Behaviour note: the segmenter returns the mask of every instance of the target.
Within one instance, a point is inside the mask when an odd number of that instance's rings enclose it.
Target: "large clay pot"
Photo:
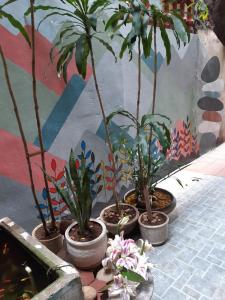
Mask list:
[[[165,216],[166,220],[163,224],[157,225],[147,225],[142,223],[142,219],[145,214],[147,214],[146,212],[144,213],[142,213],[139,218],[138,221],[140,228],[141,235],[143,240],[146,240],[154,246],[156,246],[164,244],[168,238],[168,228],[169,218],[167,214],[160,212],[156,212]]]
[[[156,192],[160,192],[163,193],[171,198],[171,203],[166,206],[162,208],[155,208],[157,209],[152,208],[153,211],[159,211],[164,213],[167,214],[171,213],[175,208],[176,206],[176,199],[173,194],[166,190],[161,188],[155,187]],[[140,212],[142,212],[146,211],[145,207],[145,203],[143,203],[143,206],[139,206],[136,200],[137,199],[133,199],[131,204],[137,207]],[[135,189],[132,189],[125,193],[124,198],[124,203],[127,203],[127,197],[135,193]]]
[[[91,241],[85,242],[78,242],[71,239],[69,235],[70,230],[78,223],[76,222],[72,223],[67,229],[65,233],[66,244],[67,246],[67,250],[75,266],[80,269],[91,269],[96,267],[101,264],[102,259],[105,257],[107,246],[107,232],[105,224],[100,220],[94,219],[90,219],[90,221],[95,222],[101,225],[102,231],[100,235],[95,239]]]
[[[137,224],[139,216],[139,212],[137,208],[133,206],[128,204],[123,203],[119,205],[122,206],[129,206],[133,208],[136,214],[135,213],[135,218],[134,218],[124,225],[123,224],[122,230],[123,230],[125,235],[129,234],[135,227]],[[116,206],[115,204],[108,206],[102,210],[100,214],[100,218],[105,224],[108,231],[114,235],[118,233],[118,224],[116,224],[110,223],[104,220],[104,217],[105,211]]]
[[[32,233],[32,237],[35,238],[44,245],[50,250],[54,253],[57,254],[62,247],[63,245],[63,237],[59,232],[55,237],[48,239],[41,239],[41,240],[37,238],[36,234],[37,230],[43,226],[44,225],[40,224],[33,229]]]

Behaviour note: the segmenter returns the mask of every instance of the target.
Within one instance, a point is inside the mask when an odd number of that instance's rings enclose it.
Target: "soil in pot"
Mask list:
[[[105,210],[103,217],[104,219],[107,223],[118,224],[118,223],[121,219],[121,217],[119,213],[117,211],[116,206],[114,207],[110,207],[109,209]],[[135,218],[136,216],[136,211],[131,207],[127,205],[123,205],[122,208],[123,217],[129,216],[129,221]]]
[[[47,228],[49,232],[49,234],[47,237],[43,226],[41,226],[36,230],[35,235],[38,240],[46,240],[50,239],[48,240],[55,238],[59,233],[59,228],[57,227],[52,227],[51,224],[47,224]]]
[[[88,230],[82,235],[80,234],[78,225],[73,226],[69,232],[69,235],[71,239],[77,242],[88,242],[93,240],[100,236],[102,232],[102,226],[96,222],[90,221],[88,224],[89,230]]]
[[[165,209],[171,205],[173,200],[172,196],[171,194],[159,189],[156,189],[153,195],[152,209],[155,210],[161,210]],[[137,205],[135,206],[141,211],[145,211],[145,202],[139,201],[137,201],[137,198],[134,190],[131,193],[126,196],[126,203],[133,205]]]
[[[143,215],[141,221],[144,225],[146,225],[157,226],[165,223],[167,219],[166,216],[160,213],[156,212],[152,212],[151,216],[151,220],[150,221],[147,214],[145,214]]]

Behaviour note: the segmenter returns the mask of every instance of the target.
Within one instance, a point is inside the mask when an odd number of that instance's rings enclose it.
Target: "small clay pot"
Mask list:
[[[107,230],[105,224],[100,220],[94,219],[90,219],[90,221],[95,222],[101,225],[102,231],[100,235],[95,239],[91,241],[83,242],[74,241],[70,237],[69,233],[72,228],[78,223],[76,222],[73,223],[66,229],[65,236],[67,248],[67,251],[71,258],[75,266],[80,269],[92,269],[100,265],[102,260],[105,256],[106,251],[107,247]]]
[[[44,225],[40,224],[34,228],[32,232],[32,237],[38,240],[51,251],[56,254],[60,251],[59,250],[63,247],[63,237],[60,233],[60,232],[54,237],[53,238],[39,239],[37,238],[36,233],[39,228],[43,226]]]
[[[119,205],[129,206],[133,208],[135,212],[135,217],[123,226],[122,229],[124,231],[124,235],[126,235],[130,233],[135,227],[137,224],[139,216],[139,212],[137,208],[133,206],[128,204],[123,203]],[[116,206],[115,204],[108,206],[102,210],[100,214],[100,218],[105,224],[108,231],[109,232],[114,235],[116,235],[118,232],[118,224],[116,224],[110,223],[104,220],[104,217],[105,211]]]
[[[168,237],[168,228],[169,218],[167,214],[160,212],[156,212],[159,214],[161,214],[165,216],[166,220],[163,224],[157,225],[147,225],[142,223],[142,220],[143,216],[147,214],[147,212],[145,212],[141,214],[138,220],[138,221],[140,228],[141,235],[143,240],[146,240],[154,246],[158,246],[163,244],[167,241]]]

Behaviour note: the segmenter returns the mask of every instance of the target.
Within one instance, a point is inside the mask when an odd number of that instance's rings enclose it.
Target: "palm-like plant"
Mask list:
[[[154,193],[154,183],[155,175],[158,170],[163,164],[166,157],[167,151],[170,147],[171,142],[170,139],[170,131],[168,127],[171,121],[166,116],[158,114],[149,114],[143,115],[140,122],[136,117],[129,112],[124,110],[120,110],[112,113],[107,117],[107,122],[110,122],[115,116],[122,116],[129,120],[130,124],[128,124],[126,128],[135,128],[137,133],[135,138],[132,143],[127,143],[125,149],[129,157],[129,161],[133,163],[133,178],[135,185],[136,193],[141,199],[145,201],[148,213],[149,220],[151,220],[151,197],[149,197],[149,190],[151,195]],[[160,149],[157,153],[153,153],[152,148],[156,142],[160,143]],[[114,146],[117,151],[117,144],[115,141]],[[149,169],[149,156],[150,158],[150,172]],[[140,170],[140,162],[142,167]],[[123,124],[122,128],[126,127]]]
[[[116,166],[108,128],[106,122],[106,117],[102,97],[99,89],[95,66],[95,61],[92,40],[96,40],[109,51],[116,57],[114,52],[111,46],[99,36],[97,29],[97,21],[102,12],[109,4],[109,0],[97,0],[93,1],[89,0],[59,0],[59,2],[64,3],[64,8],[60,7],[45,5],[38,5],[34,7],[34,11],[43,10],[49,12],[42,20],[39,25],[48,18],[55,15],[62,17],[67,17],[62,30],[59,35],[59,39],[54,46],[59,48],[59,57],[57,63],[57,71],[60,75],[62,73],[65,81],[67,80],[66,75],[67,67],[74,55],[78,71],[82,77],[86,78],[87,62],[88,58],[90,55],[95,86],[98,99],[105,127],[106,137],[106,141],[108,145],[112,164],[112,169],[116,170]],[[116,206],[119,213],[120,209],[118,195],[116,189],[116,172],[114,170],[113,180],[113,194],[116,201]],[[24,14],[27,15],[30,13],[30,9]],[[68,43],[63,41],[68,38]]]
[[[94,168],[95,157],[93,151],[91,154],[91,163],[87,163],[83,151],[80,156],[80,164],[78,159],[76,160],[73,150],[71,150],[69,161],[69,168],[65,167],[65,181],[66,185],[63,189],[52,177],[48,176],[49,180],[53,183],[57,191],[67,205],[74,219],[77,221],[79,230],[80,238],[85,238],[86,233],[90,231],[89,221],[91,216],[92,208],[93,193],[93,189],[95,189],[94,194],[96,195],[101,189],[100,181],[101,175],[97,175],[100,169],[100,163]],[[97,177],[97,180],[94,179]]]
[[[161,159],[155,164],[151,149],[151,144],[155,134],[157,132],[157,139],[162,143],[162,137],[167,138],[167,150],[170,144],[168,129],[163,122],[162,126],[165,132],[159,131],[158,127],[155,127],[154,123],[148,124],[149,130],[147,139],[149,144],[147,148],[145,147],[148,151],[143,152],[143,144],[142,146],[144,128],[142,126],[143,118],[148,120],[154,117],[156,100],[157,74],[157,27],[159,27],[161,36],[166,52],[167,65],[171,60],[171,44],[169,36],[166,30],[168,26],[171,28],[176,40],[178,47],[180,47],[181,42],[186,43],[191,39],[186,25],[182,18],[177,12],[165,13],[158,6],[154,5],[148,0],[118,0],[118,5],[114,8],[114,12],[106,24],[106,30],[111,31],[112,37],[116,36],[120,36],[123,40],[120,52],[121,59],[127,49],[132,60],[132,54],[135,43],[138,42],[138,87],[137,96],[136,117],[130,118],[131,114],[125,111],[124,115],[136,123],[136,147],[133,152],[131,148],[127,153],[135,153],[138,163],[138,171],[134,171],[134,175],[138,178],[137,192],[141,199],[145,201],[148,208],[149,208],[148,194],[149,188],[151,189],[153,175],[162,163]],[[140,114],[141,88],[141,58],[142,48],[145,59],[151,55],[152,40],[154,43],[154,75],[153,94],[151,114],[142,117],[139,124]],[[123,26],[127,26],[130,23],[130,31],[125,37],[121,35],[119,31]],[[108,118],[112,118],[113,112]],[[164,157],[163,162],[165,159],[165,152]]]

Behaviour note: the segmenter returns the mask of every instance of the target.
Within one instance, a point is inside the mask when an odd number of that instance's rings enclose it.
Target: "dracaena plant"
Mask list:
[[[30,180],[32,193],[34,198],[35,204],[38,210],[40,218],[41,219],[46,236],[50,233],[45,220],[44,215],[40,207],[40,203],[37,196],[35,189],[33,172],[31,162],[31,155],[41,155],[42,168],[44,171],[44,177],[45,185],[47,193],[47,199],[49,207],[51,218],[51,231],[57,231],[53,209],[51,202],[48,186],[47,179],[45,173],[46,169],[45,162],[45,154],[41,131],[41,127],[38,104],[36,85],[36,66],[35,43],[35,36],[34,31],[35,23],[33,5],[34,7],[34,0],[30,0],[31,24],[31,39],[26,30],[22,24],[11,14],[7,13],[7,6],[14,3],[19,0],[7,0],[4,4],[0,5],[0,19],[4,18],[7,19],[10,24],[21,33],[31,48],[32,56],[32,86],[33,98],[35,113],[35,118],[37,126],[38,131],[38,135],[40,146],[40,152],[33,154],[29,153],[28,144],[25,135],[19,111],[15,94],[12,87],[10,77],[6,60],[4,55],[4,51],[0,43],[0,53],[3,63],[4,74],[5,76],[8,89],[13,106],[16,118],[21,136],[22,141],[27,162],[28,169]]]
[[[100,192],[102,188],[101,181],[101,174],[99,174],[101,163],[99,163],[95,168],[95,157],[94,153],[90,150],[87,152],[85,152],[84,142],[81,143],[82,150],[81,154],[76,157],[72,149],[71,151],[69,161],[69,165],[64,168],[65,174],[64,172],[65,183],[64,188],[55,181],[53,177],[48,176],[49,180],[51,180],[60,196],[67,205],[71,213],[72,217],[76,220],[78,224],[80,237],[85,237],[85,235],[89,230],[89,223],[91,215],[92,209],[92,202],[94,197]]]
[[[34,11],[47,11],[47,15],[42,20],[39,25],[51,16],[68,17],[63,23],[61,32],[59,34],[59,38],[55,45],[59,50],[59,54],[57,62],[57,70],[58,74],[62,73],[65,81],[67,80],[66,76],[68,64],[74,56],[75,58],[77,68],[80,75],[84,78],[86,77],[87,63],[89,57],[90,57],[96,91],[105,127],[106,137],[106,141],[108,145],[110,154],[112,158],[111,163],[112,169],[116,171],[116,165],[114,157],[108,128],[106,124],[106,116],[103,101],[98,84],[97,76],[95,68],[95,61],[93,47],[93,39],[100,43],[104,47],[113,54],[116,59],[113,49],[106,41],[102,39],[100,33],[97,29],[97,21],[106,7],[111,3],[107,0],[97,0],[93,1],[89,0],[58,0],[60,7],[47,5],[38,5],[34,7]],[[120,213],[120,208],[118,195],[116,190],[117,180],[116,172],[114,171],[113,180],[113,194],[115,199],[118,212]],[[30,11],[29,9],[24,15],[29,15]]]
[[[162,122],[154,123],[156,100],[157,74],[157,27],[159,27],[159,32],[165,48],[167,64],[171,62],[171,45],[170,38],[166,29],[169,25],[174,35],[179,49],[181,42],[185,44],[191,39],[186,25],[182,18],[176,11],[168,13],[162,11],[160,7],[154,5],[148,0],[122,0],[115,3],[114,12],[107,22],[105,28],[112,33],[112,38],[117,35],[123,39],[119,57],[122,58],[127,49],[130,55],[130,59],[132,59],[133,49],[136,43],[138,44],[138,76],[137,80],[138,84],[137,97],[136,114],[135,118],[130,112],[119,113],[130,119],[135,126],[136,132],[135,144],[129,150],[129,143],[125,147],[132,160],[134,160],[133,155],[137,163],[138,167],[134,166],[133,170],[133,174],[136,179],[136,191],[138,196],[145,200],[148,211],[149,219],[151,215],[151,206],[149,200],[149,187],[151,189],[155,172],[156,172],[165,160],[166,152],[170,145],[170,136],[168,127]],[[152,41],[154,52],[154,78],[152,100],[151,114],[142,116],[141,121],[140,120],[141,88],[141,59],[142,51],[145,58],[147,58],[151,55]],[[161,145],[163,150],[163,156],[155,160],[150,147],[155,137]],[[128,34],[124,37],[120,32],[120,28],[130,25]],[[117,112],[110,114],[109,119],[118,114]],[[148,127],[148,135],[145,134]]]
[[[170,121],[166,116],[158,114],[149,114],[143,115],[140,121],[133,115],[129,112],[124,110],[119,110],[110,114],[107,118],[107,122],[110,122],[115,116],[124,116],[130,123],[126,126],[122,125],[122,128],[126,127],[135,129],[137,133],[134,139],[128,143],[127,143],[125,148],[129,157],[129,163],[133,165],[133,172],[132,176],[135,185],[136,193],[139,199],[146,202],[146,205],[149,219],[151,219],[151,197],[149,197],[149,191],[152,195],[154,191],[155,179],[156,173],[163,164],[165,162],[166,156],[171,144],[169,127]],[[155,143],[159,143],[157,154],[152,148]],[[117,148],[117,143],[114,139],[114,143],[115,151]]]

